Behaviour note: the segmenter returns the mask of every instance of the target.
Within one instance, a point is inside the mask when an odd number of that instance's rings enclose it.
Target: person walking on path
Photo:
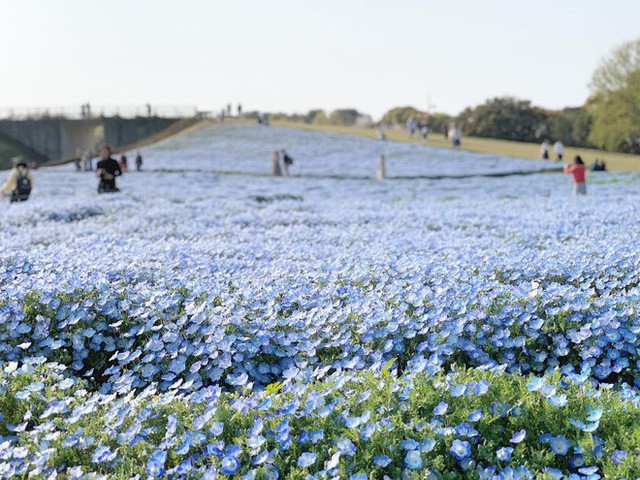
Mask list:
[[[6,196],[10,196],[10,203],[27,201],[29,197],[34,184],[32,175],[27,163],[21,156],[12,158],[13,167],[11,170],[7,179],[0,189],[3,200]]]
[[[385,179],[386,175],[385,161],[385,157],[382,153],[378,159],[376,174],[376,180],[381,181]]]
[[[540,159],[547,160],[549,159],[549,141],[545,139],[540,146]]]
[[[116,160],[111,157],[111,149],[109,145],[104,145],[101,147],[100,154],[101,159],[97,164],[96,174],[100,179],[98,189],[98,193],[109,193],[118,192],[119,190],[116,186],[115,178],[123,173],[122,172],[120,166]]]
[[[276,150],[273,155],[272,158],[272,175],[275,176],[282,176],[282,172],[280,164],[280,151]]]
[[[143,161],[140,153],[138,150],[135,160],[136,170],[139,171],[141,171]]]
[[[573,174],[573,191],[574,195],[586,195],[586,169],[583,161],[579,155],[575,155],[574,162],[572,165],[565,165],[564,170],[564,174]]]
[[[554,143],[553,148],[556,155],[556,161],[562,161],[564,152],[564,145],[562,141],[558,140]]]
[[[289,168],[293,163],[293,158],[287,154],[285,150],[283,149],[282,148],[281,153],[283,158],[284,174],[285,176],[289,176]]]
[[[128,171],[128,167],[127,158],[125,154],[124,153],[120,155],[120,162],[119,160],[121,171],[124,172]]]

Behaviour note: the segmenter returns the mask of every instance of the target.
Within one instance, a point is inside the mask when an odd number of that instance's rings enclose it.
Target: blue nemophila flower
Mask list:
[[[433,413],[434,415],[439,416],[445,415],[448,409],[448,404],[445,402],[441,402],[434,408]]]
[[[477,430],[470,425],[464,422],[455,427],[455,433],[457,436],[464,437],[473,437],[478,435],[479,433]]]
[[[496,457],[501,461],[507,462],[509,461],[514,450],[512,447],[501,447],[496,453]]]
[[[534,392],[539,391],[543,388],[545,384],[544,379],[536,377],[533,377],[528,383],[526,388],[530,391]]]
[[[620,464],[624,463],[628,456],[628,454],[626,450],[614,450],[611,455],[611,461],[616,465],[620,465]]]
[[[312,465],[316,462],[316,457],[317,457],[316,453],[308,452],[303,452],[299,457],[297,461],[297,464],[299,467],[306,468]]]
[[[260,465],[266,462],[269,458],[269,453],[266,451],[262,451],[259,453],[253,458],[252,463],[254,465]]]
[[[232,456],[224,456],[221,461],[221,473],[226,475],[230,475],[234,474],[238,471],[240,467],[240,463],[236,457]]]
[[[435,447],[437,443],[435,440],[429,438],[425,438],[418,446],[418,448],[421,452],[426,453],[431,452]]]
[[[599,421],[596,421],[592,423],[586,423],[580,420],[570,419],[570,423],[574,426],[582,431],[587,432],[593,432],[597,430],[599,426]]]
[[[568,401],[567,396],[564,394],[559,395],[555,394],[548,398],[548,402],[552,405],[556,407],[563,407],[567,405]]]
[[[246,373],[240,373],[238,374],[231,374],[227,376],[227,382],[231,385],[237,386],[241,386],[245,385],[248,381],[249,377]]]
[[[383,468],[387,466],[392,462],[391,458],[385,455],[381,455],[379,456],[374,456],[374,463],[378,466]]]
[[[356,447],[354,443],[350,439],[346,438],[341,438],[343,439],[338,440],[337,445],[338,452],[343,455],[350,456],[354,456],[356,452]]]
[[[603,408],[601,407],[588,407],[586,408],[588,416],[586,417],[586,421],[591,422],[595,422],[599,421],[602,416],[603,412]]]
[[[322,430],[314,430],[310,432],[309,437],[310,441],[315,444],[323,440],[324,438],[324,431]]]
[[[551,436],[548,441],[549,441],[549,445],[553,453],[557,455],[566,455],[571,445],[564,435],[560,435],[556,436]]]
[[[165,472],[165,467],[164,467],[167,457],[167,453],[161,450],[157,450],[150,456],[147,463],[146,470],[147,474],[152,477],[160,477],[164,476]]]
[[[547,474],[551,476],[551,478],[559,480],[565,478],[565,476],[562,470],[554,468],[546,467],[544,470]]]
[[[405,466],[411,470],[417,470],[421,469],[423,464],[420,452],[415,450],[407,451],[404,461]]]
[[[471,447],[469,442],[455,439],[452,443],[450,450],[451,453],[456,459],[461,460],[471,455]]]
[[[406,450],[415,450],[419,447],[419,443],[416,440],[412,439],[406,439],[401,442],[401,444],[402,448]]]
[[[523,429],[518,432],[514,433],[510,440],[510,442],[515,444],[520,443],[525,439],[526,435],[526,430]]]
[[[467,421],[472,422],[476,422],[482,419],[484,413],[480,410],[476,410],[474,411],[469,413],[467,420]]]
[[[222,434],[223,432],[224,427],[224,423],[222,422],[214,422],[209,429],[209,432],[212,436],[216,437]]]
[[[587,475],[588,476],[593,475],[598,471],[598,467],[596,466],[592,466],[588,467],[584,467],[579,469],[577,471],[583,475]]]
[[[339,462],[341,454],[340,452],[335,452],[327,462],[325,462],[325,468],[328,472],[338,467]]]
[[[95,449],[92,455],[92,462],[100,464],[101,463],[106,463],[111,461],[115,459],[117,455],[118,450],[117,449],[113,452],[111,452],[110,448],[105,446],[100,446]]]
[[[349,480],[368,480],[368,475],[364,473],[359,473],[357,474],[351,474],[349,478]]]
[[[459,397],[465,394],[467,387],[466,385],[460,384],[459,385],[455,385],[451,388],[450,393],[451,396],[455,398],[455,397]]]
[[[266,438],[264,436],[260,435],[256,435],[247,438],[246,441],[247,446],[248,446],[253,449],[256,449],[260,447],[266,442]]]

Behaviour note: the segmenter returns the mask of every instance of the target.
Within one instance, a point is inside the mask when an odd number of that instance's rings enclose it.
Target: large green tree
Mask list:
[[[353,109],[339,109],[332,111],[329,117],[329,122],[334,125],[347,126],[351,126],[355,124],[358,118],[361,114],[357,110]]]
[[[531,105],[531,101],[518,99],[511,97],[499,97],[488,100],[483,104],[465,109],[458,117],[458,121],[463,130],[467,135],[529,142],[538,140],[547,133],[547,115],[544,110]]]
[[[606,58],[602,62],[594,74],[591,83],[592,97],[589,103],[593,122],[589,140],[597,146],[611,150],[619,150],[634,153],[640,153],[640,39],[635,41],[626,43],[617,48]]]

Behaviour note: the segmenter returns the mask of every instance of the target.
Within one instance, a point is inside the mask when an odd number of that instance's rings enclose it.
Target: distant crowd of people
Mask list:
[[[31,170],[37,168],[36,164],[30,168],[26,160],[22,156],[12,158],[12,168],[7,179],[0,188],[2,199],[8,198],[10,203],[23,202],[29,199],[34,185],[34,181]],[[99,160],[96,166],[95,173],[99,180],[98,187],[98,193],[111,193],[120,191],[116,185],[116,178],[128,170],[128,164],[126,155],[121,153],[119,161],[113,158],[111,147],[105,144],[99,150]],[[92,171],[93,156],[89,151],[85,151],[83,155],[74,159],[74,164],[77,171]],[[141,154],[138,150],[135,160],[136,170],[141,171],[143,162]]]
[[[413,138],[416,134],[422,137],[424,141],[428,141],[428,137],[431,129],[428,119],[417,120],[413,117],[409,117],[406,122],[406,128],[410,138]],[[450,123],[444,122],[442,132],[445,139],[451,142],[451,147],[457,149],[461,147],[462,131],[460,127],[454,122]]]
[[[95,173],[99,180],[98,187],[98,194],[119,192],[115,179],[128,171],[128,160],[124,153],[120,155],[119,160],[114,159],[110,145],[103,145],[100,149]],[[34,182],[28,163],[21,157],[15,157],[12,161],[12,168],[7,179],[0,189],[3,200],[8,196],[10,203],[26,201],[30,196]],[[573,176],[573,190],[575,195],[585,195],[587,191],[586,186],[586,167],[582,158],[577,154],[572,164],[565,165],[563,171]],[[283,148],[275,151],[272,156],[272,176],[289,176],[294,160]],[[83,155],[73,160],[78,171],[92,171],[93,157],[90,151],[85,151]],[[452,140],[452,147],[460,148],[461,129],[453,123],[446,126],[446,137]],[[375,176],[379,181],[386,178],[385,155],[380,155],[377,163]],[[564,154],[564,145],[561,140],[557,140],[552,146],[556,161],[562,161]],[[549,140],[544,140],[540,147],[540,158],[548,160],[551,147]],[[607,171],[605,160],[597,158],[591,167],[591,171]],[[411,136],[417,131],[425,127],[411,119],[406,124]],[[138,150],[135,159],[135,166],[137,171],[141,171],[143,163],[142,156]],[[386,139],[383,130],[378,129],[378,137],[381,141]],[[240,113],[241,106],[237,105]]]

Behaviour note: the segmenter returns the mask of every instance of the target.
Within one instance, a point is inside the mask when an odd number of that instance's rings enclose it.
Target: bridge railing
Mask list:
[[[194,106],[178,106],[156,105],[110,106],[86,104],[75,106],[37,107],[0,107],[0,120],[38,120],[50,118],[61,118],[73,120],[106,117],[120,117],[124,118],[147,117],[179,118],[204,117],[209,113],[200,111]]]

